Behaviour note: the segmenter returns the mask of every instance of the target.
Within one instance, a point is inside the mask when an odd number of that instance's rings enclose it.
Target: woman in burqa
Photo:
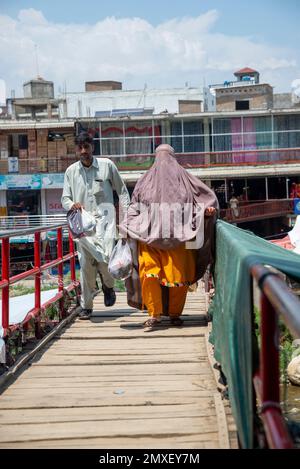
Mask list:
[[[156,150],[155,164],[137,181],[127,215],[119,227],[121,236],[130,238],[130,243],[133,254],[134,265],[133,274],[126,282],[129,305],[140,309],[147,308],[150,318],[144,323],[146,330],[152,330],[159,324],[161,316],[166,313],[170,318],[171,324],[179,326],[184,322],[180,317],[185,304],[188,287],[202,277],[208,265],[212,262],[214,233],[214,227],[218,206],[217,198],[211,189],[179,165],[175,158],[174,150],[170,145],[162,144]]]

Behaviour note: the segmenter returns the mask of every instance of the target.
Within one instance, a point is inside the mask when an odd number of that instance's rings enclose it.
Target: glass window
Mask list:
[[[274,130],[299,130],[300,128],[300,115],[296,114],[294,115],[280,115],[274,116]]]
[[[153,137],[152,139],[153,132],[152,121],[145,121],[141,122],[125,122],[125,138],[126,136],[125,145],[125,154],[150,154],[154,152],[153,143]]]
[[[184,133],[184,152],[204,152],[204,136],[199,136],[204,134],[204,128],[203,121],[184,121],[183,125]]]
[[[300,146],[300,131],[296,132],[274,132],[274,147],[277,148],[299,148]]]
[[[181,122],[171,122],[171,145],[174,149],[176,154],[177,153],[182,153],[183,150],[182,145],[182,126]]]
[[[110,122],[108,123],[101,123],[101,154],[109,156],[112,155],[117,155],[124,154],[124,145],[123,124],[121,123]]]

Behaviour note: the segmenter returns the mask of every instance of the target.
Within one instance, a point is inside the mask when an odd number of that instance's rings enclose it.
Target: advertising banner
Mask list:
[[[41,185],[43,189],[48,189],[46,188],[53,189],[63,189],[64,175],[63,173],[59,173],[57,174],[45,174],[41,175]]]
[[[37,189],[35,190],[41,189],[41,178],[39,174],[27,175],[19,175],[21,174],[15,175],[12,174],[10,175],[5,176],[6,180],[7,189]]]

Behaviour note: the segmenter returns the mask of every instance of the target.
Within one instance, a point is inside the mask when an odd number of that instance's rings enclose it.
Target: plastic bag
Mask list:
[[[133,264],[131,251],[128,243],[120,239],[114,248],[110,257],[108,266],[108,270],[113,278],[121,280],[124,280],[131,276],[133,268]]]
[[[93,216],[82,208],[81,213],[83,229],[85,236],[90,236],[95,233],[96,223],[97,225],[95,217]]]
[[[96,221],[94,217],[87,212],[82,208],[81,210],[75,209],[77,210],[70,210],[67,214],[67,220],[73,239],[77,239],[95,234]]]

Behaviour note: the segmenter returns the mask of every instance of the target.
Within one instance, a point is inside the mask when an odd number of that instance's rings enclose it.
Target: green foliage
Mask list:
[[[115,290],[121,292],[122,292],[126,291],[125,284],[124,280],[115,280]]]
[[[279,319],[278,325],[279,333],[280,353],[279,357],[280,361],[280,375],[283,376],[285,375],[286,368],[292,357],[294,351],[293,344],[293,338],[289,331],[283,322]],[[254,313],[255,333],[260,345],[260,313],[259,309],[255,306],[254,309]]]

